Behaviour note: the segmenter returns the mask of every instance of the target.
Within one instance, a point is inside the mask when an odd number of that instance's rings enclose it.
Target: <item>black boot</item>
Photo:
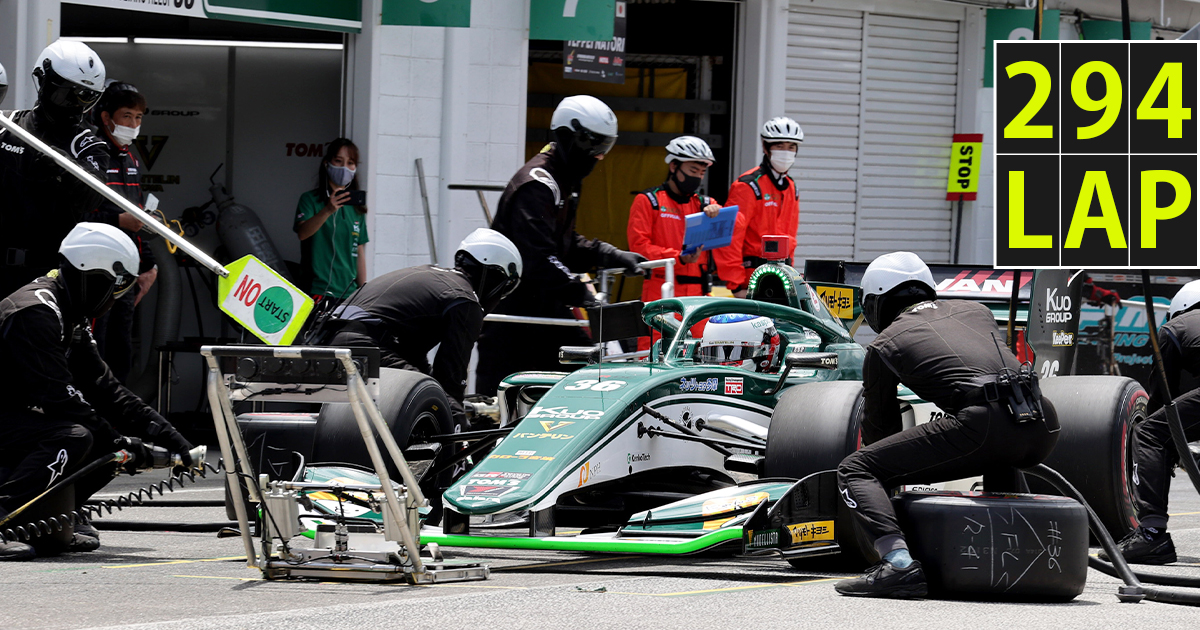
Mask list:
[[[4,543],[0,543],[0,561],[19,561],[28,560],[36,558],[36,552],[34,548],[28,544],[16,541],[12,541]]]
[[[920,563],[916,561],[904,569],[900,569],[885,560],[868,570],[864,576],[837,582],[834,588],[838,593],[851,596],[898,598],[904,599],[925,597],[928,593],[928,585]]]
[[[1127,563],[1159,565],[1169,564],[1177,561],[1177,556],[1171,535],[1162,529],[1140,526],[1128,534],[1116,544]],[[1101,560],[1110,561],[1110,557],[1105,551],[1101,550],[1098,555]]]

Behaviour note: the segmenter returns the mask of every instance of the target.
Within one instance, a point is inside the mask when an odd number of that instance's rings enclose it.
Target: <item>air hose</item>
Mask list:
[[[216,465],[205,463],[201,469],[192,469],[172,475],[169,479],[158,481],[116,498],[87,504],[78,509],[12,527],[10,523],[17,522],[17,517],[34,505],[100,468],[111,463],[122,461],[126,456],[125,452],[119,451],[101,457],[61,480],[53,486],[0,520],[0,544],[16,541],[27,542],[35,537],[61,531],[67,527],[129,507],[137,506],[157,495],[162,496],[188,483],[195,483],[197,477],[206,478],[208,473],[219,473],[224,471],[223,461],[219,459]]]
[[[1096,558],[1089,558],[1089,566],[1122,580],[1125,584],[1119,588],[1117,596],[1122,602],[1136,603],[1144,599],[1164,603],[1200,606],[1200,593],[1172,591],[1144,586],[1140,580],[1155,584],[1164,584],[1180,586],[1200,586],[1200,581],[1188,578],[1135,573],[1130,568],[1103,524],[1079,491],[1058,472],[1043,464],[1023,470],[1048,482],[1065,495],[1074,499],[1084,506],[1088,515],[1090,531],[1097,537],[1113,562],[1108,563]],[[1184,583],[1190,579],[1193,583]]]

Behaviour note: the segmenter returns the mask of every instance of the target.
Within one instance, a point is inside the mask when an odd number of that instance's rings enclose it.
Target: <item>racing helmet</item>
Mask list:
[[[64,124],[79,124],[83,114],[92,108],[101,96],[105,83],[105,68],[98,54],[81,42],[58,39],[42,51],[32,72],[38,95],[36,107],[52,122]]]
[[[800,126],[793,119],[786,117],[777,117],[765,122],[760,132],[760,137],[765,145],[781,142],[794,142],[798,144],[803,142],[804,134]]]
[[[1184,312],[1191,310],[1200,304],[1200,280],[1194,280],[1184,285],[1175,295],[1171,301],[1168,310],[1168,319],[1173,318]]]
[[[780,351],[781,338],[771,318],[747,314],[722,314],[711,317],[706,324],[698,352],[698,359],[701,363],[733,366],[756,372],[764,372],[771,368]]]
[[[552,115],[551,126],[560,154],[574,177],[581,179],[591,172],[600,157],[608,153],[614,145],[617,138],[617,119],[611,108],[595,97],[584,95],[565,97],[559,104]]]
[[[485,312],[491,312],[502,299],[511,293],[519,284],[522,272],[522,258],[515,245],[506,237],[497,231],[485,228],[479,228],[467,236],[460,244],[455,254],[455,266],[466,274]]]
[[[891,324],[905,307],[936,298],[936,286],[928,266],[914,253],[900,251],[879,256],[868,266],[861,280],[863,316],[871,329],[878,333]]]
[[[59,251],[63,258],[60,268],[73,305],[88,318],[98,317],[108,311],[116,300],[135,285],[139,263],[138,251],[132,240],[116,227],[102,223],[81,222],[75,226],[62,242]]]
[[[712,150],[704,140],[694,136],[680,136],[670,141],[666,147],[667,155],[665,159],[665,163],[691,161],[704,162],[708,166],[712,166],[715,160]]]
[[[2,103],[6,95],[8,88],[8,82],[6,72],[2,64],[0,64],[0,103]]]

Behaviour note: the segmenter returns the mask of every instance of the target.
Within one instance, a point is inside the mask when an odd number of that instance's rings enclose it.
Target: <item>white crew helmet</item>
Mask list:
[[[773,366],[780,349],[781,338],[772,320],[766,317],[747,314],[720,314],[710,318],[706,324],[698,352],[699,362],[739,367],[754,372],[765,372]]]
[[[760,136],[763,142],[767,144],[779,142],[789,142],[802,143],[804,138],[804,133],[800,126],[793,119],[786,117],[777,117],[765,122],[760,132]]]
[[[8,81],[6,72],[2,64],[0,64],[0,103],[2,103],[6,95],[8,88]]]
[[[710,167],[715,161],[714,155],[709,145],[703,140],[694,136],[681,136],[671,140],[666,147],[667,155],[665,159],[665,163],[690,161],[703,162]]]
[[[520,281],[523,268],[521,254],[511,240],[495,230],[480,227],[467,236],[460,244],[455,254],[455,266],[461,269],[468,276],[484,310],[490,312],[499,302],[516,288]]]
[[[557,135],[565,133],[570,136],[575,145],[594,156],[606,154],[613,146],[617,138],[617,118],[611,108],[597,98],[587,95],[578,95],[565,98],[559,103],[552,115],[551,128]]]
[[[1168,310],[1168,317],[1173,318],[1180,314],[1189,310],[1200,303],[1200,280],[1194,280],[1182,286],[1171,300]]]
[[[60,40],[48,45],[41,53],[32,72],[38,95],[38,108],[53,122],[61,124],[78,124],[83,114],[92,108],[102,95],[105,82],[105,68],[98,54],[81,42]]]
[[[117,227],[102,223],[81,222],[72,229],[61,243],[59,252],[65,260],[63,272],[72,300],[76,300],[84,313],[90,316],[98,316],[107,310],[115,300],[135,285],[139,264],[139,253],[132,240]]]
[[[921,258],[914,253],[901,251],[878,256],[868,267],[861,280],[863,314],[869,326],[878,333],[888,326],[899,312],[899,304],[904,306],[936,297],[936,286],[931,271]],[[895,298],[895,304],[889,304],[889,298]]]

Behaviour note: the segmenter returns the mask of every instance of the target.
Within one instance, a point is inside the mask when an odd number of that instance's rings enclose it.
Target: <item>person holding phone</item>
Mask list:
[[[365,191],[360,190],[355,176],[360,151],[350,139],[339,138],[329,143],[318,171],[318,186],[300,196],[294,227],[301,242],[302,286],[319,302],[331,300],[335,303],[345,299],[366,281],[365,246],[369,239],[366,223]]]

